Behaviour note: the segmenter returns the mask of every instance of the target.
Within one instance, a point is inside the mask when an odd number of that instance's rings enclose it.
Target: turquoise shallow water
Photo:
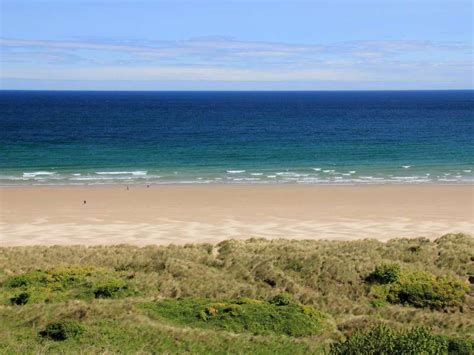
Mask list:
[[[0,185],[125,184],[213,183],[252,184],[285,183],[316,184],[433,183],[472,183],[474,164],[474,96],[473,91],[355,92],[26,92],[0,91]]]

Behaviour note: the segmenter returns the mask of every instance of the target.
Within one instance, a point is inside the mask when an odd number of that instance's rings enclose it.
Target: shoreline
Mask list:
[[[171,187],[176,188],[185,187],[202,187],[206,188],[221,187],[263,187],[274,188],[297,187],[320,188],[333,187],[389,187],[394,186],[407,187],[411,186],[416,187],[420,187],[465,186],[474,187],[474,181],[464,182],[443,182],[435,181],[415,183],[413,182],[372,182],[362,183],[358,182],[350,183],[301,183],[303,182],[296,183],[289,182],[285,183],[277,182],[254,183],[256,182],[240,183],[221,183],[217,182],[209,183],[199,183],[195,182],[189,183],[176,183],[172,182],[158,183],[135,183],[133,182],[128,184],[122,183],[92,184],[85,185],[83,184],[43,184],[33,185],[0,185],[0,191],[4,189],[27,189],[56,188],[119,188],[128,186],[135,188],[147,188],[147,184],[151,188],[162,188]]]
[[[217,242],[227,239],[247,239],[253,237],[270,238],[348,240],[372,238],[384,241],[396,237],[421,237],[436,238],[446,233],[455,232],[474,234],[474,185],[289,185],[222,185],[153,185],[148,188],[131,184],[128,191],[126,185],[31,187],[0,188],[0,246],[33,245],[70,245],[74,244],[91,245],[132,244],[136,245]]]

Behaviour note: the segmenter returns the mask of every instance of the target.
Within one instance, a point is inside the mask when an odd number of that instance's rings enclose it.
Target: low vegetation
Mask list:
[[[130,296],[134,293],[132,288],[127,281],[121,279],[120,277],[125,278],[123,274],[105,269],[92,267],[57,267],[47,270],[38,269],[10,277],[5,280],[2,285],[2,293],[0,297],[0,301],[8,298],[13,305],[23,305],[29,303],[47,303],[63,301],[69,299],[114,298]]]
[[[428,329],[421,327],[405,330],[397,331],[386,326],[382,325],[363,332],[359,332],[352,336],[344,340],[331,344],[330,353],[333,355],[345,355],[358,354],[362,355],[389,354],[394,355],[417,354],[459,354],[468,355],[473,353],[474,349],[474,341],[464,340],[437,335],[432,334]]]
[[[368,280],[375,280],[376,286],[372,286],[372,291],[379,305],[384,304],[385,301],[417,307],[427,307],[439,310],[456,307],[461,307],[469,290],[469,286],[466,282],[451,276],[438,276],[422,271],[412,271],[412,270],[400,272],[400,265],[383,265],[376,267],[374,272],[369,276]]]
[[[401,272],[400,264],[382,264],[376,266],[374,271],[368,276],[367,280],[381,284],[389,284],[394,283],[399,281]]]
[[[50,339],[56,341],[63,341],[71,338],[78,337],[84,332],[84,328],[81,324],[76,321],[72,320],[63,320],[65,321],[54,322],[50,323],[42,330],[38,333],[41,337]]]
[[[179,325],[228,331],[238,333],[251,333],[256,335],[277,334],[298,337],[319,334],[329,328],[326,321],[327,317],[314,309],[311,305],[302,305],[288,302],[288,297],[282,296],[276,303],[245,298],[229,301],[210,301],[206,299],[167,299],[159,302],[142,305],[150,315],[174,322]]]
[[[472,354],[474,334],[474,241],[472,237],[460,234],[450,234],[433,241],[425,239],[395,239],[385,243],[369,240],[347,242],[274,240],[252,239],[245,241],[230,240],[215,245],[207,244],[136,247],[123,245],[103,247],[26,247],[0,248],[0,353],[201,353],[327,353],[340,354],[411,353]]]

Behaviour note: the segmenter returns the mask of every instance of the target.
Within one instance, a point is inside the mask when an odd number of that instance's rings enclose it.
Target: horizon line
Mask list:
[[[252,89],[228,90],[229,89],[218,90],[220,89],[212,90],[188,89],[190,90],[174,89],[165,90],[161,89],[153,90],[129,89],[52,89],[0,89],[0,92],[14,91],[17,92],[28,92],[32,91],[37,92],[404,92],[427,91],[435,91],[439,92],[454,91],[474,91],[474,88],[446,89],[311,89],[307,90],[289,89],[273,89],[269,90],[261,89]]]

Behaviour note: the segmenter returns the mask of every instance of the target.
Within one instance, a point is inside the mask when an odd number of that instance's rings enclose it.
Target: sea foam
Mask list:
[[[227,170],[226,172],[230,174],[235,174],[244,173],[247,171],[245,170]]]
[[[96,172],[97,175],[130,175],[139,176],[146,175],[147,173],[147,171],[114,171],[106,172],[100,171],[102,172]]]
[[[54,175],[57,173],[53,172],[37,171],[39,172],[25,172],[23,173],[23,177],[27,177],[27,178],[39,176],[47,176]]]

